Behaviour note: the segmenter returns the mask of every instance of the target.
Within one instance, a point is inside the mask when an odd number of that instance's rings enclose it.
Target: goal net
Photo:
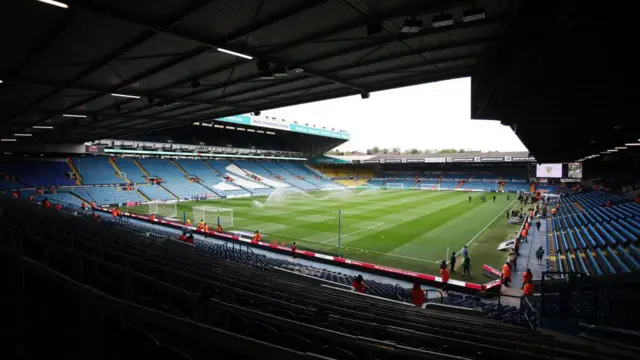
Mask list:
[[[164,218],[173,218],[177,217],[177,201],[153,201],[148,204],[149,207],[148,214],[155,214]]]
[[[218,223],[223,227],[234,227],[233,216],[233,209],[227,208],[223,208],[207,206],[201,206],[199,207],[193,207],[193,218],[195,223],[199,223],[200,220],[202,220],[210,227],[215,227]]]
[[[404,184],[402,183],[386,183],[385,186],[386,189],[404,189]]]

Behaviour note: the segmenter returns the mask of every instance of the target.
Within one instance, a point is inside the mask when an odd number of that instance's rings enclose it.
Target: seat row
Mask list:
[[[72,301],[73,305],[85,303],[74,311],[74,306],[62,306],[57,310],[64,314],[49,314],[42,319],[29,315],[27,309],[15,314],[25,317],[35,330],[16,334],[23,341],[35,344],[49,338],[63,340],[60,334],[46,332],[56,320],[68,317],[73,324],[79,317],[104,329],[125,329],[142,343],[130,342],[132,354],[143,348],[154,349],[151,353],[162,359],[172,355],[195,359],[210,357],[214,353],[222,355],[222,348],[238,355],[252,350],[244,348],[253,340],[265,356],[276,358],[312,358],[319,355],[339,359],[375,358],[398,359],[496,358],[508,353],[523,359],[565,358],[586,359],[606,356],[593,347],[562,342],[537,332],[476,317],[420,309],[309,283],[299,276],[231,261],[190,247],[182,249],[111,226],[106,226],[60,213],[52,213],[27,205],[18,207],[12,204],[15,211],[1,219],[3,233],[32,224],[30,228],[13,236],[2,236],[3,246],[20,252],[14,262],[29,263],[28,269],[37,268],[52,277],[69,279],[89,290],[74,292],[83,301]],[[41,292],[30,289],[41,284],[28,278],[28,305],[49,309]],[[91,350],[96,338],[88,331],[78,337],[88,343],[68,351]],[[209,334],[220,333],[226,343],[219,345],[218,339],[212,339],[213,348],[199,335],[191,334],[196,330]],[[96,308],[108,309],[109,326],[105,327],[105,317],[89,317]],[[115,311],[111,299],[119,304],[131,304],[126,311]],[[49,349],[52,357],[63,352],[64,348]],[[21,273],[10,269],[1,276]],[[109,299],[109,306],[96,298]],[[23,291],[18,284],[11,291]],[[43,286],[44,291],[56,288]],[[147,342],[140,338],[149,335]]]

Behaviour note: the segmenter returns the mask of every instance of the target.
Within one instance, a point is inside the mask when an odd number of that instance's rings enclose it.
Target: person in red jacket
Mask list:
[[[259,231],[257,229],[252,239],[252,243],[259,243],[261,240],[261,235]]]
[[[17,199],[18,197],[19,199],[19,193],[16,191],[13,192],[13,197]]]
[[[154,214],[152,214],[150,218],[151,221],[155,221],[156,219],[156,215]]]
[[[216,231],[218,232],[222,232],[224,231],[222,226],[219,224],[218,223]]]
[[[525,273],[523,273],[522,278],[523,286],[529,282],[532,282],[533,280],[533,275],[530,269],[527,269]]]
[[[443,267],[441,267],[440,273],[443,285],[443,287],[442,285],[443,291],[448,291],[448,284],[450,277],[449,272],[446,266],[446,265]]]
[[[368,288],[364,283],[362,275],[358,275],[357,277],[353,279],[352,284],[353,287],[356,292],[365,293],[368,289]]]
[[[532,283],[532,281],[529,281],[523,285],[523,295],[526,296],[533,296],[534,292],[534,287]]]
[[[501,275],[501,279],[504,285],[508,287],[509,286],[508,284],[511,280],[511,268],[508,260],[503,266],[502,269]]]
[[[178,239],[181,241],[186,242],[187,238],[186,232],[185,234],[184,231]]]
[[[293,243],[291,247],[292,257],[296,257],[297,246],[296,242],[293,242]]]
[[[82,202],[81,204],[81,208],[84,212],[86,210],[86,206],[84,202]]]
[[[56,204],[55,208],[58,212],[59,211],[62,209],[62,206],[59,202],[58,204]]]
[[[417,282],[414,283],[411,293],[412,295],[412,303],[417,307],[421,307],[425,301],[425,293],[421,288],[420,284]]]

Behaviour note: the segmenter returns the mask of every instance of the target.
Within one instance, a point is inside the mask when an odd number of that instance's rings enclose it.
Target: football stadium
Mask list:
[[[640,123],[634,120],[628,77],[622,73],[635,59],[618,56],[621,36],[632,32],[631,12],[606,10],[576,2],[505,1],[215,0],[27,0],[5,4],[0,25],[5,46],[0,64],[0,322],[2,359],[310,359],[638,359],[640,307]]]

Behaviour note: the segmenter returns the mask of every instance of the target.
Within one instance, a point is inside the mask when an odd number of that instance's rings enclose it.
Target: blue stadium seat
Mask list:
[[[631,254],[622,247],[618,246],[617,248],[616,246],[616,251],[624,261],[630,269],[635,270],[636,270],[640,269],[640,261],[635,259]]]
[[[606,231],[602,225],[598,223],[595,224],[595,229],[597,229],[598,233],[602,236],[608,245],[612,246],[616,244],[616,241],[610,233]]]
[[[596,256],[604,266],[610,274],[616,274],[616,271],[610,260],[605,256],[603,255],[602,250],[596,250]],[[604,248],[608,250],[610,249],[606,248]]]
[[[608,247],[604,249],[604,250],[607,255],[607,257],[615,266],[618,270],[617,272],[621,272],[626,273],[630,272],[630,270],[627,266],[620,258],[612,249]]]
[[[598,264],[596,260],[590,251],[585,251],[585,253],[589,262],[591,265],[591,266],[595,272],[595,275],[599,276],[603,275],[603,272]]]

